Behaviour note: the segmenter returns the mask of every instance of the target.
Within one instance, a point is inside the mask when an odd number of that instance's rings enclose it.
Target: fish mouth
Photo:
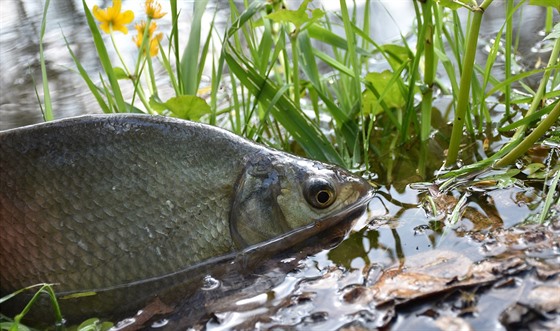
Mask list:
[[[374,188],[362,186],[356,193],[359,197],[355,200],[349,203],[346,207],[334,214],[317,220],[309,224],[289,231],[281,235],[271,239],[248,247],[236,253],[240,255],[251,254],[258,251],[261,254],[276,252],[280,252],[297,245],[305,240],[328,230],[332,229],[335,234],[339,234],[342,237],[351,230],[353,224],[366,210],[369,201],[374,197],[375,193]],[[342,227],[335,227],[340,224]]]

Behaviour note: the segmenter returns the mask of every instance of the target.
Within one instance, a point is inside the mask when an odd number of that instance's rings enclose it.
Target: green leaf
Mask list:
[[[119,67],[114,67],[113,69],[115,76],[117,80],[127,79],[131,78],[129,76],[123,68]]]
[[[86,83],[94,97],[95,97],[99,105],[104,113],[111,113],[111,109],[103,99],[100,92],[99,88],[95,85],[90,77],[79,60],[75,55],[65,35],[63,34],[64,39],[67,47],[67,49],[73,60],[79,73]]]
[[[284,90],[279,88],[264,76],[260,75],[252,63],[244,60],[229,43],[226,45],[227,49],[223,53],[225,60],[229,66],[232,73],[249,92],[258,99],[255,100],[266,105],[271,105],[270,110],[272,115],[293,137],[304,149],[309,157],[319,160],[329,162],[340,165],[344,165],[344,161],[332,144],[319,129],[286,95]]]
[[[151,108],[161,114],[164,111],[168,109],[168,108],[165,103],[160,100],[158,96],[154,95],[152,95],[149,100],[149,104]]]
[[[438,3],[443,6],[452,9],[452,10],[456,10],[462,7],[470,8],[474,8],[478,6],[477,2],[474,0],[437,0]]]
[[[102,322],[97,318],[90,318],[81,323],[77,328],[77,331],[105,331],[110,329],[113,325],[111,322]]]
[[[406,47],[392,44],[387,44],[380,47],[387,56],[388,54],[388,61],[391,66],[394,70],[402,65],[402,63],[410,59],[410,52]]]
[[[311,38],[321,42],[341,49],[348,50],[349,46],[346,39],[325,28],[324,28],[317,24],[310,24],[306,30]],[[371,53],[364,49],[356,46],[355,47],[357,54],[370,57]]]
[[[198,121],[202,116],[210,113],[211,109],[204,99],[197,96],[189,95],[183,95],[171,98],[164,103],[167,108],[173,113],[174,117],[190,120]]]
[[[543,40],[552,39],[559,39],[560,37],[560,23],[559,23],[555,25],[552,30]],[[559,10],[560,12],[560,9]]]
[[[365,81],[369,82],[380,94],[379,98],[374,93],[368,89],[366,89],[362,96],[363,98],[363,109],[365,114],[370,114],[375,115],[381,113],[383,108],[380,105],[379,99],[382,99],[388,108],[395,108],[399,109],[404,107],[407,103],[403,97],[397,84],[389,83],[393,77],[394,73],[387,70],[380,73],[374,72],[366,74]]]
[[[304,0],[298,9],[296,10],[281,9],[266,16],[265,17],[270,19],[278,23],[293,23],[299,31],[304,24],[311,24],[325,15],[324,11],[318,8],[314,9],[311,13],[311,17],[309,17],[306,11],[308,4],[313,0]]]
[[[188,95],[196,93],[198,86],[198,81],[199,73],[202,69],[199,62],[202,18],[209,0],[194,1],[194,13],[192,18],[188,43],[184,49],[180,67],[181,67],[181,78],[183,90],[183,93]]]
[[[49,5],[50,1],[46,0],[45,4],[41,26],[40,36],[39,43],[39,53],[41,69],[42,77],[43,88],[44,110],[43,115],[45,121],[49,121],[54,119],[52,111],[52,104],[50,92],[48,82],[48,78],[46,65],[43,47],[43,39],[45,34],[46,28],[47,12]]]
[[[75,299],[77,298],[88,297],[97,295],[97,292],[93,291],[85,291],[83,292],[77,292],[66,295],[59,298],[61,300]]]
[[[18,331],[28,331],[32,330],[30,329],[26,326],[22,324],[11,321],[7,321],[9,322],[1,322],[0,325],[0,330],[14,330],[14,329]]]
[[[531,5],[548,7],[552,7],[556,9],[556,10],[560,12],[560,0],[529,0],[529,4]]]
[[[517,180],[514,176],[518,175],[521,171],[522,170],[516,169],[509,169],[506,171],[495,174],[481,178],[481,180],[488,181],[496,181],[496,186],[499,188],[505,188],[513,186],[517,181]]]
[[[523,173],[526,174],[528,178],[533,178],[544,179],[548,174],[543,170],[546,170],[546,166],[544,164],[540,163],[532,163],[523,168]]]

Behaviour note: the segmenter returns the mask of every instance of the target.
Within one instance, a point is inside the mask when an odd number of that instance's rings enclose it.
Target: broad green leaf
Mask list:
[[[560,12],[560,0],[529,0],[529,4],[532,5],[548,7],[552,7],[556,9],[556,10]]]
[[[532,163],[523,168],[523,173],[527,175],[528,178],[537,178],[541,179],[545,178],[548,174],[544,171],[542,170],[546,170],[546,166],[544,164],[540,163]]]
[[[30,329],[26,326],[22,324],[11,321],[6,321],[8,322],[1,322],[0,325],[0,330],[10,330],[25,331],[29,331],[32,329]]]
[[[281,9],[266,16],[268,18],[276,22],[281,23],[291,23],[295,25],[298,30],[305,24],[311,23],[319,19],[325,15],[324,11],[318,8],[314,9],[311,13],[311,17],[309,17],[306,11],[308,4],[313,0],[304,0],[298,9],[296,10]]]
[[[198,121],[202,116],[210,113],[211,111],[210,107],[205,100],[197,96],[189,95],[182,95],[175,97],[171,98],[164,103],[167,108],[173,113],[174,117],[190,120]]]
[[[128,79],[130,78],[129,76],[123,68],[119,67],[114,67],[113,69],[116,79],[120,80],[124,79]]]
[[[394,70],[399,67],[400,67],[402,63],[406,61],[410,58],[410,54],[407,48],[403,46],[392,44],[386,44],[381,47],[384,53],[388,55],[388,61],[391,66]]]
[[[365,80],[373,85],[374,89],[381,95],[379,96],[385,103],[387,108],[395,108],[399,109],[404,107],[407,103],[401,93],[397,84],[389,84],[394,74],[393,72],[387,70],[380,73],[376,72],[369,73],[365,76]],[[383,108],[380,105],[378,97],[371,91],[368,89],[362,94],[363,100],[363,109],[365,114],[370,114],[375,115],[381,113]]]
[[[149,100],[149,104],[151,108],[161,114],[164,111],[168,109],[168,108],[164,102],[159,99],[159,97],[152,95]]]

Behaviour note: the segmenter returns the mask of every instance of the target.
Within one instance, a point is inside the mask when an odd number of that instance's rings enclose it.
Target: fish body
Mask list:
[[[54,283],[56,292],[63,296],[85,293],[104,293],[116,288],[132,289],[131,285],[161,279],[218,257],[235,253],[294,231],[302,227],[318,227],[329,217],[340,213],[363,200],[371,191],[368,183],[336,167],[269,149],[241,138],[225,130],[201,124],[156,116],[136,115],[103,115],[73,118],[0,132],[0,288],[3,295],[37,283]],[[134,293],[127,293],[127,303]]]

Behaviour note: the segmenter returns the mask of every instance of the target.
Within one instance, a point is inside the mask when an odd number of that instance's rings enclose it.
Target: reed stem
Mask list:
[[[480,6],[474,9],[473,18],[468,32],[465,56],[464,57],[457,104],[446,163],[447,166],[454,164],[457,160],[465,122],[465,118],[469,104],[470,89],[474,68],[474,63],[477,47],[481,22],[485,9],[491,4],[493,0],[485,0]]]

